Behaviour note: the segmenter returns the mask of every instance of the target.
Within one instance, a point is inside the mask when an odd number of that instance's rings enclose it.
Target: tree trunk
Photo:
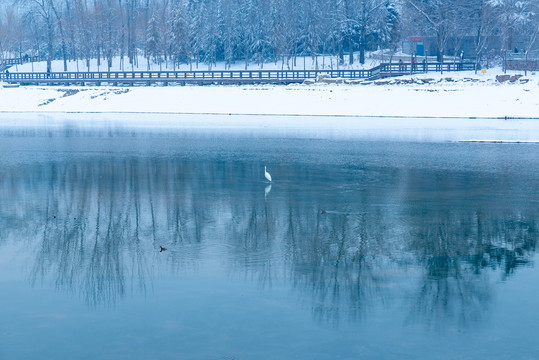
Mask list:
[[[366,40],[366,30],[365,26],[362,26],[361,30],[360,41],[360,62],[361,64],[365,64],[365,60]]]
[[[100,43],[97,47],[97,64],[98,70],[101,65],[101,45]]]
[[[344,52],[343,47],[342,40],[341,38],[338,42],[338,51],[339,63],[342,65],[344,62]]]
[[[249,69],[248,68],[248,57],[249,59],[248,53],[247,44],[244,48],[244,54],[245,66],[245,70]]]
[[[62,36],[62,45],[63,63],[64,72],[66,72],[68,71],[67,64],[67,60],[66,47],[65,42]]]
[[[54,37],[52,20],[48,18],[47,29],[48,35],[47,52],[48,50],[47,59],[47,72],[51,72],[52,70],[53,49],[53,37]]]
[[[349,55],[349,65],[352,65],[354,62],[354,54],[353,43],[351,35],[348,35],[348,39]]]

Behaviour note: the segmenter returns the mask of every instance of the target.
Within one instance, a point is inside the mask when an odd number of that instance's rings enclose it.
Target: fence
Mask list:
[[[32,62],[40,61],[40,57],[36,56],[31,57],[26,55],[25,56],[16,58],[12,58],[0,60],[0,70],[4,71],[8,68],[15,65],[20,65],[25,63]]]
[[[129,85],[142,84],[146,85],[159,84],[163,85],[174,84],[235,84],[258,83],[271,83],[280,84],[299,83],[309,79],[317,79],[321,75],[335,79],[339,78],[348,80],[371,79],[415,73],[434,71],[454,71],[475,70],[475,63],[396,63],[394,64],[382,64],[374,68],[366,70],[257,70],[235,71],[230,70],[206,71],[134,71],[112,72],[21,72],[3,73],[2,77],[5,82],[25,84],[55,84],[59,85],[78,84],[82,85],[90,83],[97,85],[104,83],[111,85]]]

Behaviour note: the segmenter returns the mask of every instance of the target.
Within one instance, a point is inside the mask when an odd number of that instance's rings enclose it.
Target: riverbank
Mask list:
[[[335,116],[370,117],[525,118],[539,118],[539,75],[524,77],[513,83],[498,83],[494,74],[477,74],[469,73],[426,74],[355,84],[325,84],[277,86],[270,85],[137,87],[77,86],[62,87],[50,86],[23,86],[15,88],[0,88],[0,112],[61,113],[160,113],[183,114],[243,114],[266,115]]]

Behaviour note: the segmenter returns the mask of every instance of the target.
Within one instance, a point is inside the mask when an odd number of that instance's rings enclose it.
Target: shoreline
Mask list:
[[[539,120],[539,116],[444,116],[422,115],[373,115],[351,114],[316,114],[284,113],[248,113],[204,112],[172,112],[150,111],[52,111],[24,110],[15,110],[11,111],[0,110],[0,115],[19,114],[54,115],[78,115],[82,114],[93,115],[123,115],[127,114],[140,115],[154,115],[158,116],[163,115],[194,116],[241,116],[264,117],[290,117],[341,118],[376,119],[442,119],[440,120],[455,119],[486,120]]]
[[[539,118],[539,76],[537,80],[523,84],[473,83],[456,82],[428,84],[390,85],[340,85],[332,84],[300,85],[256,85],[228,86],[224,85],[151,87],[71,86],[27,86],[0,89],[0,114],[21,113],[125,113],[207,115],[315,116],[390,118],[464,118],[519,119]]]
[[[173,129],[177,131],[207,131],[215,129],[238,133],[252,131],[269,134],[288,132],[292,136],[338,138],[373,138],[446,141],[456,141],[477,139],[531,142],[539,141],[539,75],[532,74],[522,83],[498,83],[492,76],[468,73],[437,74],[430,73],[386,80],[379,84],[357,85],[346,84],[284,85],[230,85],[147,87],[77,86],[23,86],[16,88],[0,88],[0,127],[38,127],[61,128],[67,125],[82,128],[133,128],[154,130]]]
[[[539,121],[532,119],[508,120],[504,119],[430,118],[381,118],[340,116],[342,117],[324,116],[220,115],[204,115],[127,113],[5,113],[0,116],[0,132],[25,136],[53,136],[59,134],[102,136],[130,135],[136,133],[144,133],[160,136],[181,136],[195,138],[221,137],[252,138],[283,138],[345,140],[435,142],[475,142],[479,138],[484,143],[502,143],[539,144]]]

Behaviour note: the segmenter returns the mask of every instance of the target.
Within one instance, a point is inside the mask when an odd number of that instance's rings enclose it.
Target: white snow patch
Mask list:
[[[0,88],[0,110],[3,126],[43,123],[43,116],[48,114],[47,121],[54,123],[75,119],[86,126],[97,126],[104,123],[125,126],[154,128],[197,129],[219,128],[240,131],[249,130],[301,132],[310,136],[339,137],[382,137],[395,139],[467,140],[477,139],[518,141],[539,141],[539,76],[534,74],[527,75],[528,83],[498,83],[495,79],[496,72],[481,74],[467,73],[425,74],[389,79],[394,84],[346,85],[327,84],[282,86],[266,85],[232,86],[185,86],[151,87],[72,86],[64,87],[22,86],[18,88]]]

